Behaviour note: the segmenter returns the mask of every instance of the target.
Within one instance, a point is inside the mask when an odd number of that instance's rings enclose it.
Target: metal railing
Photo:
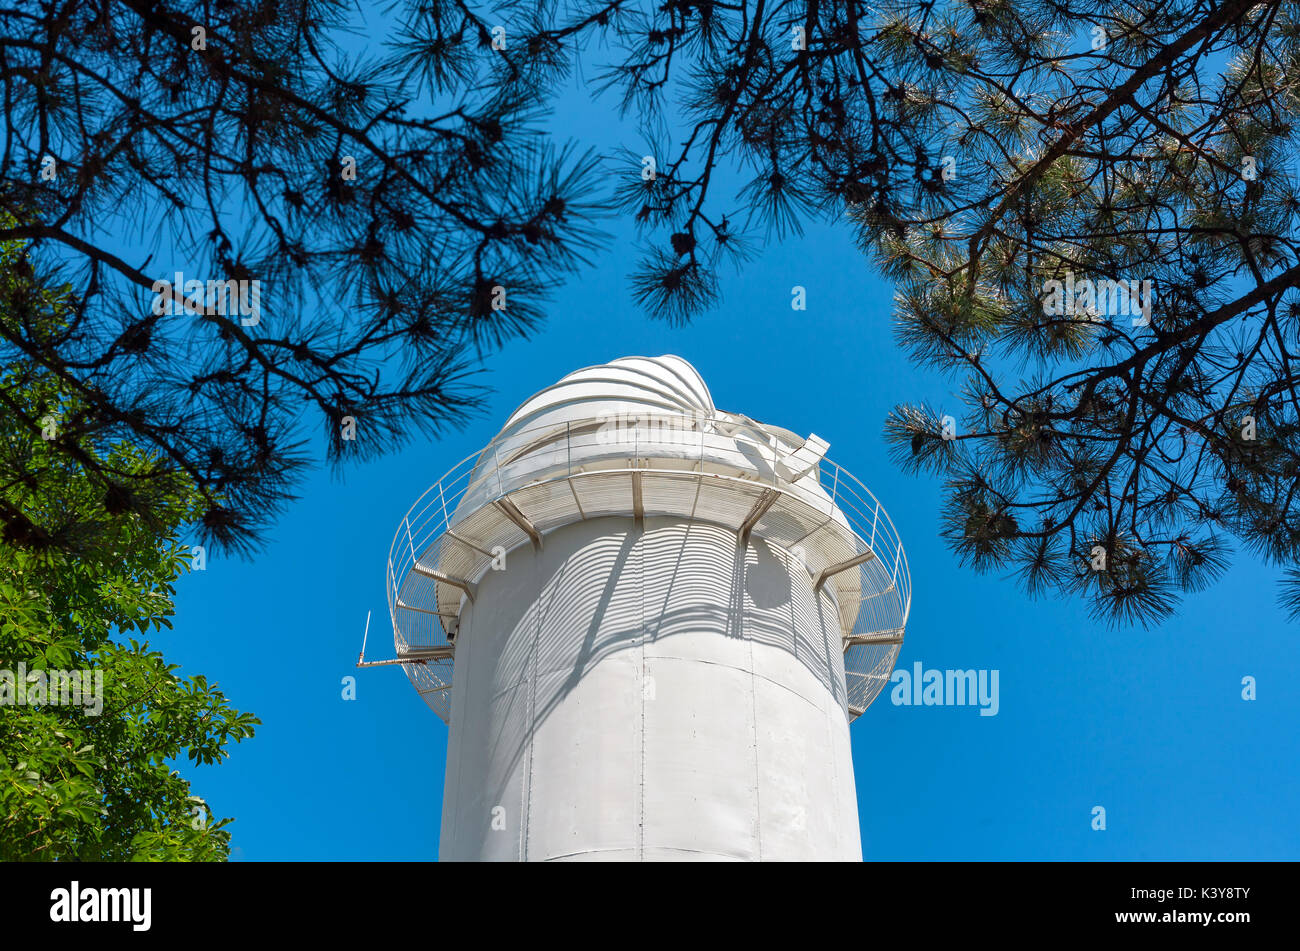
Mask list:
[[[536,521],[537,532],[596,515],[633,514],[629,504],[593,488],[629,477],[639,496],[643,479],[653,479],[660,493],[646,496],[644,515],[677,515],[741,530],[750,514],[753,533],[800,555],[820,587],[831,568],[847,574],[834,581],[839,599],[858,602],[840,605],[848,671],[850,649],[859,654],[852,676],[887,680],[910,610],[910,576],[904,548],[887,513],[865,484],[824,456],[799,475],[786,465],[794,448],[741,417],[726,415],[677,416],[646,413],[623,418],[599,417],[504,431],[483,449],[465,458],[420,496],[397,527],[388,558],[386,588],[398,657],[450,645],[459,606],[440,589],[447,546],[456,545],[460,563],[473,564],[480,575],[492,556],[491,543],[456,529],[487,506],[527,497],[547,500],[545,505],[521,505],[513,513]],[[449,579],[472,598],[474,576]],[[864,708],[884,682],[858,694]],[[735,500],[765,504],[761,517]],[[692,483],[696,498],[689,512],[683,510]],[[706,483],[715,502],[700,505]],[[423,598],[403,597],[403,590],[424,592]],[[409,581],[419,564],[420,585]],[[431,677],[440,691],[445,677]]]

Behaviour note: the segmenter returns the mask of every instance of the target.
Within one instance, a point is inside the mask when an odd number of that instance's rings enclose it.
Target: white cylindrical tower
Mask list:
[[[452,860],[857,860],[862,857],[848,726],[886,685],[901,644],[910,599],[906,560],[888,517],[864,486],[824,458],[826,443],[717,410],[700,375],[683,359],[629,357],[571,374],[519,407],[493,442],[426,492],[399,526],[390,557],[388,583],[397,652],[415,686],[450,727],[440,857]]]

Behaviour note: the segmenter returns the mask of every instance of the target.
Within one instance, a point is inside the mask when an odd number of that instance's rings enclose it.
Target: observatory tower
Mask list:
[[[489,445],[456,467],[422,496],[399,525],[389,557],[387,587],[398,658],[418,692],[450,727],[440,855],[447,860],[859,860],[861,851],[849,727],[887,683],[901,644],[911,596],[906,558],[889,518],[865,486],[825,458],[827,443],[717,409],[698,371],[679,357],[629,357],[575,372],[523,403]]]

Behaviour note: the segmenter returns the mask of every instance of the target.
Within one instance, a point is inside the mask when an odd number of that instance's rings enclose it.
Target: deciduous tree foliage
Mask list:
[[[200,765],[221,762],[228,744],[252,736],[257,719],[232,707],[218,688],[200,675],[184,677],[144,637],[172,626],[174,582],[190,565],[190,553],[179,534],[208,504],[199,491],[164,458],[123,441],[68,434],[88,408],[77,393],[46,369],[18,361],[0,370],[0,505],[6,523],[0,549],[0,669],[7,674],[0,705],[0,860],[223,860],[229,853],[229,819],[218,819],[172,767],[183,756]],[[92,670],[102,679],[102,695],[74,705],[50,690],[28,695],[13,679],[49,680],[50,672]],[[59,293],[33,291],[55,315],[61,310]],[[13,317],[0,306],[0,323],[8,327]]]

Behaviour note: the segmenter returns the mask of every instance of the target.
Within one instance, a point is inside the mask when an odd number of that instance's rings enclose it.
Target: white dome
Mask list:
[[[711,414],[715,409],[709,390],[700,374],[689,362],[675,355],[665,355],[655,358],[635,356],[619,358],[609,363],[577,370],[529,398],[507,420],[501,432],[519,428],[526,429],[578,419],[591,419],[618,413],[639,412],[694,414],[701,411]]]

